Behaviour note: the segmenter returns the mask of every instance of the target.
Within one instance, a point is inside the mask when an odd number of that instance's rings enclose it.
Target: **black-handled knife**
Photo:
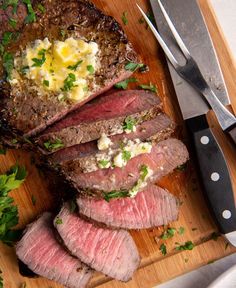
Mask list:
[[[205,114],[185,121],[189,132],[198,162],[198,167],[205,193],[220,230],[221,233],[228,237],[231,233],[235,233],[235,242],[236,240],[236,234],[235,230],[236,224],[236,212],[231,182],[226,161],[219,145],[208,125]]]
[[[210,206],[220,230],[231,243],[236,247],[236,210],[232,186],[228,168],[222,152],[206,120],[206,114],[210,109],[207,103],[199,93],[184,80],[177,73],[170,63],[168,63],[171,75],[183,117],[187,125],[189,133],[192,139],[197,158],[205,194],[209,201]],[[162,0],[163,5],[183,41],[187,46],[190,53],[197,63],[206,81],[220,102],[224,105],[230,104],[226,88],[213,45],[208,31],[202,15],[196,0]],[[184,63],[185,60],[179,51],[164,17],[157,0],[150,0],[154,14],[158,29],[167,46],[174,55],[179,63]],[[235,136],[235,131],[232,123],[230,132],[233,140]]]

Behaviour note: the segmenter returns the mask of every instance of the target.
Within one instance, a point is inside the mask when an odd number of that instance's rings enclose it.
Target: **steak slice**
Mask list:
[[[27,226],[23,238],[16,244],[16,253],[19,259],[25,264],[34,272],[39,275],[55,281],[70,288],[85,287],[92,275],[91,271],[87,266],[83,264],[77,259],[71,256],[55,238],[54,228],[52,224],[53,218],[52,214],[45,212],[39,219]]]
[[[134,272],[138,267],[140,259],[137,249],[133,240],[127,231],[123,230],[112,230],[105,228],[101,228],[80,218],[76,213],[72,213],[66,204],[55,219],[54,224],[65,244],[72,254],[94,269],[103,273],[113,278],[123,281],[128,281],[132,276]],[[60,218],[60,224],[56,224]]]
[[[120,144],[127,140],[133,140],[138,139],[143,142],[144,141],[153,141],[158,142],[162,140],[166,139],[171,136],[174,131],[174,124],[167,115],[163,114],[159,114],[156,118],[142,123],[143,124],[138,125],[135,132],[118,134],[109,137],[112,142],[111,148],[113,155],[118,147],[119,149]],[[94,141],[86,143],[77,145],[67,148],[63,149],[52,154],[48,159],[51,165],[62,164],[64,168],[66,166],[70,166],[71,169],[73,165],[81,168],[81,172],[85,170],[90,166],[96,165],[96,157],[99,153],[100,156],[109,152],[107,150],[103,151],[98,150],[97,141]]]
[[[151,153],[142,154],[135,157],[128,161],[127,165],[121,168],[118,167],[114,168],[102,169],[88,173],[80,173],[80,169],[75,166],[62,168],[63,173],[67,179],[77,189],[82,193],[86,195],[95,195],[102,198],[107,192],[125,190],[129,190],[133,188],[139,179],[141,167],[144,165],[151,169],[153,173],[147,182],[153,182],[170,173],[177,167],[185,163],[189,158],[188,152],[184,144],[180,141],[173,138],[168,139],[160,142],[152,147]]]
[[[93,198],[81,197],[77,199],[77,203],[80,213],[88,218],[105,224],[112,227],[127,229],[144,229],[168,224],[169,222],[177,220],[179,207],[177,198],[166,190],[154,185],[150,185],[145,188],[145,190],[137,194],[136,198],[130,198],[114,199],[109,202],[103,200],[97,200]]]
[[[63,144],[63,148],[73,146],[82,143],[93,141],[101,137],[102,133],[104,133],[109,136],[123,133],[123,128],[124,122],[127,117],[131,118],[138,124],[153,118],[161,111],[162,104],[156,94],[140,90],[129,90],[125,91],[119,91],[99,98],[85,105],[81,108],[70,114],[62,120],[50,127],[36,140],[40,146],[40,147],[45,149],[44,143],[49,142],[54,143],[58,138]]]
[[[89,82],[87,98],[76,102],[68,100],[63,101],[59,101],[57,95],[53,92],[38,93],[38,87],[21,72],[20,79],[17,84],[7,82],[2,60],[0,66],[0,121],[2,134],[14,136],[14,138],[22,136],[26,137],[34,135],[43,130],[49,125],[60,119],[71,111],[76,109],[96,96],[107,90],[117,82],[129,76],[133,72],[125,70],[125,66],[129,61],[138,62],[137,55],[121,27],[112,17],[106,15],[98,9],[89,1],[75,0],[66,0],[62,1],[52,0],[43,0],[39,2],[45,7],[46,13],[42,14],[38,9],[38,1],[32,1],[36,13],[37,21],[33,23],[24,25],[21,30],[18,39],[6,46],[6,51],[14,57],[22,52],[28,44],[33,43],[35,40],[48,38],[50,42],[57,40],[63,40],[70,37],[81,38],[88,42],[92,41],[97,43],[99,48],[99,60],[101,64],[95,74],[94,80]],[[5,16],[0,18],[0,23],[2,27],[9,28],[5,24]]]

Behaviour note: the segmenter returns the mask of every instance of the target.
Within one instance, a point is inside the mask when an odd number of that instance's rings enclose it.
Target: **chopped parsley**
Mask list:
[[[0,233],[0,239],[4,244],[12,245],[15,240],[18,239],[20,232],[17,230],[12,230],[13,227],[18,224],[19,217],[18,216],[18,207],[13,205],[14,199],[8,196],[9,192],[19,187],[24,181],[27,175],[27,173],[24,167],[21,167],[16,164],[15,166],[11,167],[11,169],[5,174],[0,175]]]
[[[164,256],[167,254],[167,249],[165,244],[163,243],[162,243],[159,248],[159,249]]]
[[[192,241],[189,241],[185,242],[185,244],[179,245],[175,247],[175,250],[180,251],[189,250],[193,250],[193,249],[195,246]]]
[[[181,165],[176,168],[178,171],[185,171],[187,167],[187,164],[185,163]]]
[[[126,11],[124,11],[121,18],[124,25],[127,25],[128,23],[128,19],[127,18],[128,12]]]
[[[15,29],[17,24],[17,20],[12,18],[10,18],[9,21],[9,25],[13,28]]]
[[[185,228],[184,227],[180,227],[178,230],[178,234],[181,235],[183,235],[185,232]]]
[[[41,56],[41,58],[32,58],[32,61],[35,63],[31,66],[34,67],[40,67],[45,63],[46,59],[46,55],[45,55],[47,50],[46,49],[42,49],[38,52],[38,56]]]
[[[2,147],[0,147],[0,155],[6,155],[6,149],[5,149]]]
[[[73,213],[75,212],[77,208],[76,201],[77,200],[73,199],[69,201],[69,207],[70,205],[69,209],[70,207],[70,212]]]
[[[140,178],[142,181],[146,181],[145,180],[148,174],[148,166],[146,165],[142,165],[140,171]]]
[[[129,78],[125,80],[117,83],[113,86],[118,89],[123,89],[123,90],[127,89],[129,83],[139,82],[138,81],[136,78]]]
[[[0,269],[0,288],[3,288],[3,278],[1,277],[2,271]]]
[[[7,46],[11,41],[13,36],[13,33],[8,31],[6,33],[5,31],[2,37],[2,44],[3,46]]]
[[[10,5],[13,9],[12,11],[14,15],[15,13],[16,15],[17,10],[18,0],[4,0],[2,6],[0,8],[4,10],[6,10]]]
[[[47,80],[43,80],[43,85],[47,87],[49,87],[49,81]]]
[[[61,218],[57,217],[56,218],[55,223],[58,225],[63,224],[63,222]]]
[[[80,66],[82,64],[83,60],[79,60],[76,64],[68,66],[67,68],[71,70],[76,71],[79,65]]]
[[[75,88],[74,82],[76,81],[76,77],[75,74],[71,73],[69,73],[69,75],[67,77],[64,81],[64,87],[60,89],[65,92],[66,92],[70,91],[74,86]]]
[[[126,150],[123,150],[122,153],[122,159],[126,161],[126,162],[130,160],[131,158],[131,152]]]
[[[14,59],[12,54],[8,52],[4,52],[3,55],[3,66],[6,72],[7,76],[6,78],[8,81],[11,80],[12,76],[12,71],[14,67]]]
[[[100,167],[105,168],[106,168],[110,161],[109,160],[105,160],[103,159],[104,160],[99,160],[98,163]]]
[[[0,42],[0,55],[2,56],[4,52],[4,47]]]
[[[143,65],[145,64],[139,63],[130,62],[126,64],[125,67],[126,70],[131,71],[133,72],[142,67],[146,65]]]
[[[28,12],[28,14],[25,19],[25,23],[31,23],[36,21],[36,16],[32,6],[31,0],[25,0],[21,1],[25,4],[26,4]]]
[[[94,67],[92,65],[88,65],[87,68],[88,72],[91,74],[93,74],[95,71]]]
[[[140,88],[144,90],[148,90],[154,93],[157,93],[157,87],[151,83],[148,85],[145,84],[139,85]]]
[[[120,198],[124,198],[129,197],[129,192],[125,190],[123,191],[113,191],[106,193],[103,194],[103,196],[104,200],[108,202],[112,199]]]
[[[66,31],[62,29],[60,29],[60,35],[64,40],[65,34],[66,36]]]
[[[164,232],[160,237],[161,239],[166,240],[171,238],[175,235],[176,231],[176,229],[174,228],[169,228],[165,231]]]
[[[59,139],[57,139],[53,142],[52,143],[49,139],[47,142],[44,142],[44,146],[48,151],[52,151],[60,148],[63,148],[64,146],[63,142]]]
[[[36,199],[35,195],[31,195],[31,201],[34,207],[36,204]]]
[[[40,3],[37,5],[38,10],[42,13],[44,14],[46,11],[45,7]]]
[[[131,117],[126,117],[126,118],[123,125],[123,130],[125,130],[123,131],[128,130],[132,132],[134,131],[134,128],[137,123],[137,121]]]

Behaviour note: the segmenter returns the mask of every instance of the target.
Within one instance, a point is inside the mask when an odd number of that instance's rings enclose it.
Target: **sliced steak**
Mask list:
[[[171,136],[174,131],[174,124],[169,117],[164,114],[159,114],[156,118],[142,123],[143,124],[138,125],[135,132],[118,134],[109,137],[113,144],[110,147],[112,153],[114,154],[117,148],[119,148],[120,144],[127,140],[133,140],[138,139],[141,141],[153,141],[158,142],[162,140],[166,139]],[[81,171],[85,171],[88,166],[92,166],[96,164],[96,157],[99,153],[100,156],[109,152],[107,150],[103,151],[99,151],[97,145],[97,141],[94,141],[86,143],[77,145],[67,148],[63,149],[52,154],[48,159],[51,165],[63,164],[63,167],[67,166],[75,165],[81,168]]]
[[[54,224],[65,244],[72,254],[94,269],[103,273],[113,278],[123,281],[128,281],[132,276],[134,272],[138,267],[140,260],[138,252],[134,242],[132,238],[126,230],[112,230],[105,228],[101,228],[78,217],[77,213],[72,213],[66,204],[55,219]],[[59,220],[61,224],[56,224]]]
[[[99,48],[99,60],[101,64],[95,74],[94,80],[89,82],[87,97],[77,101],[70,101],[72,100],[59,101],[58,96],[55,92],[38,93],[38,88],[33,81],[28,79],[23,73],[19,72],[21,77],[17,84],[7,82],[3,65],[0,65],[0,121],[2,133],[13,135],[15,139],[19,135],[29,136],[33,135],[43,130],[49,125],[60,119],[71,111],[76,109],[96,96],[107,90],[117,82],[129,76],[132,72],[126,71],[125,66],[129,61],[138,62],[137,56],[118,22],[113,18],[104,14],[99,10],[89,1],[75,0],[53,1],[43,0],[39,2],[45,7],[46,13],[42,14],[38,9],[38,1],[32,1],[37,18],[36,22],[24,25],[16,41],[12,41],[6,48],[6,51],[10,53],[14,57],[24,51],[29,43],[33,43],[35,40],[48,38],[50,42],[57,40],[65,41],[63,40],[70,37],[81,38],[88,42],[92,41],[97,43]],[[5,27],[5,14],[0,19],[1,26]],[[22,13],[25,13],[26,7]]]
[[[77,144],[89,142],[98,139],[104,133],[109,136],[110,135],[121,134],[123,131],[124,122],[127,117],[131,118],[138,124],[153,118],[159,113],[160,113],[162,105],[158,97],[153,93],[147,92],[140,90],[129,90],[125,91],[118,91],[105,96],[103,96],[85,105],[81,108],[70,114],[65,118],[48,129],[38,138],[38,142],[41,147],[45,149],[44,144],[46,142],[54,143],[58,138],[64,145],[59,149],[76,145]]]
[[[157,180],[171,172],[177,167],[181,165],[187,161],[189,156],[185,145],[180,141],[173,138],[166,139],[153,146],[151,153],[142,154],[129,160],[126,166],[122,168],[114,168],[102,169],[88,173],[80,173],[80,168],[77,169],[77,165],[66,166],[65,168],[61,164],[62,172],[75,188],[79,190],[81,193],[94,195],[104,197],[104,193],[113,191],[128,190],[132,189],[140,177],[140,171],[142,166],[145,165],[154,172],[147,182],[152,182]]]
[[[34,272],[39,275],[71,288],[85,287],[92,275],[91,271],[87,266],[83,264],[77,259],[71,256],[55,238],[55,229],[52,224],[53,216],[49,213],[44,213],[39,219],[27,226],[24,236],[16,246],[16,253],[19,259],[25,264]]]
[[[134,198],[129,198],[115,199],[108,202],[104,200],[97,200],[93,198],[83,197],[78,198],[77,201],[80,213],[88,218],[105,224],[112,227],[128,229],[144,229],[168,224],[169,222],[177,220],[179,207],[177,198],[166,190],[154,185],[149,185]]]

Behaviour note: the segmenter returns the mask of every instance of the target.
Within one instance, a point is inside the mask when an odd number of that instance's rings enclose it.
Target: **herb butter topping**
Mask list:
[[[67,99],[76,101],[80,101],[87,97],[89,93],[88,84],[89,79],[93,78],[98,66],[97,53],[98,55],[98,45],[94,42],[90,42],[88,43],[81,39],[76,39],[71,37],[63,41],[58,41],[50,42],[47,37],[43,40],[37,40],[26,48],[20,56],[14,59],[14,68],[19,74],[35,82],[37,86],[47,91],[50,91],[58,93],[58,99],[63,100]],[[12,79],[11,84],[17,84],[16,79]]]

